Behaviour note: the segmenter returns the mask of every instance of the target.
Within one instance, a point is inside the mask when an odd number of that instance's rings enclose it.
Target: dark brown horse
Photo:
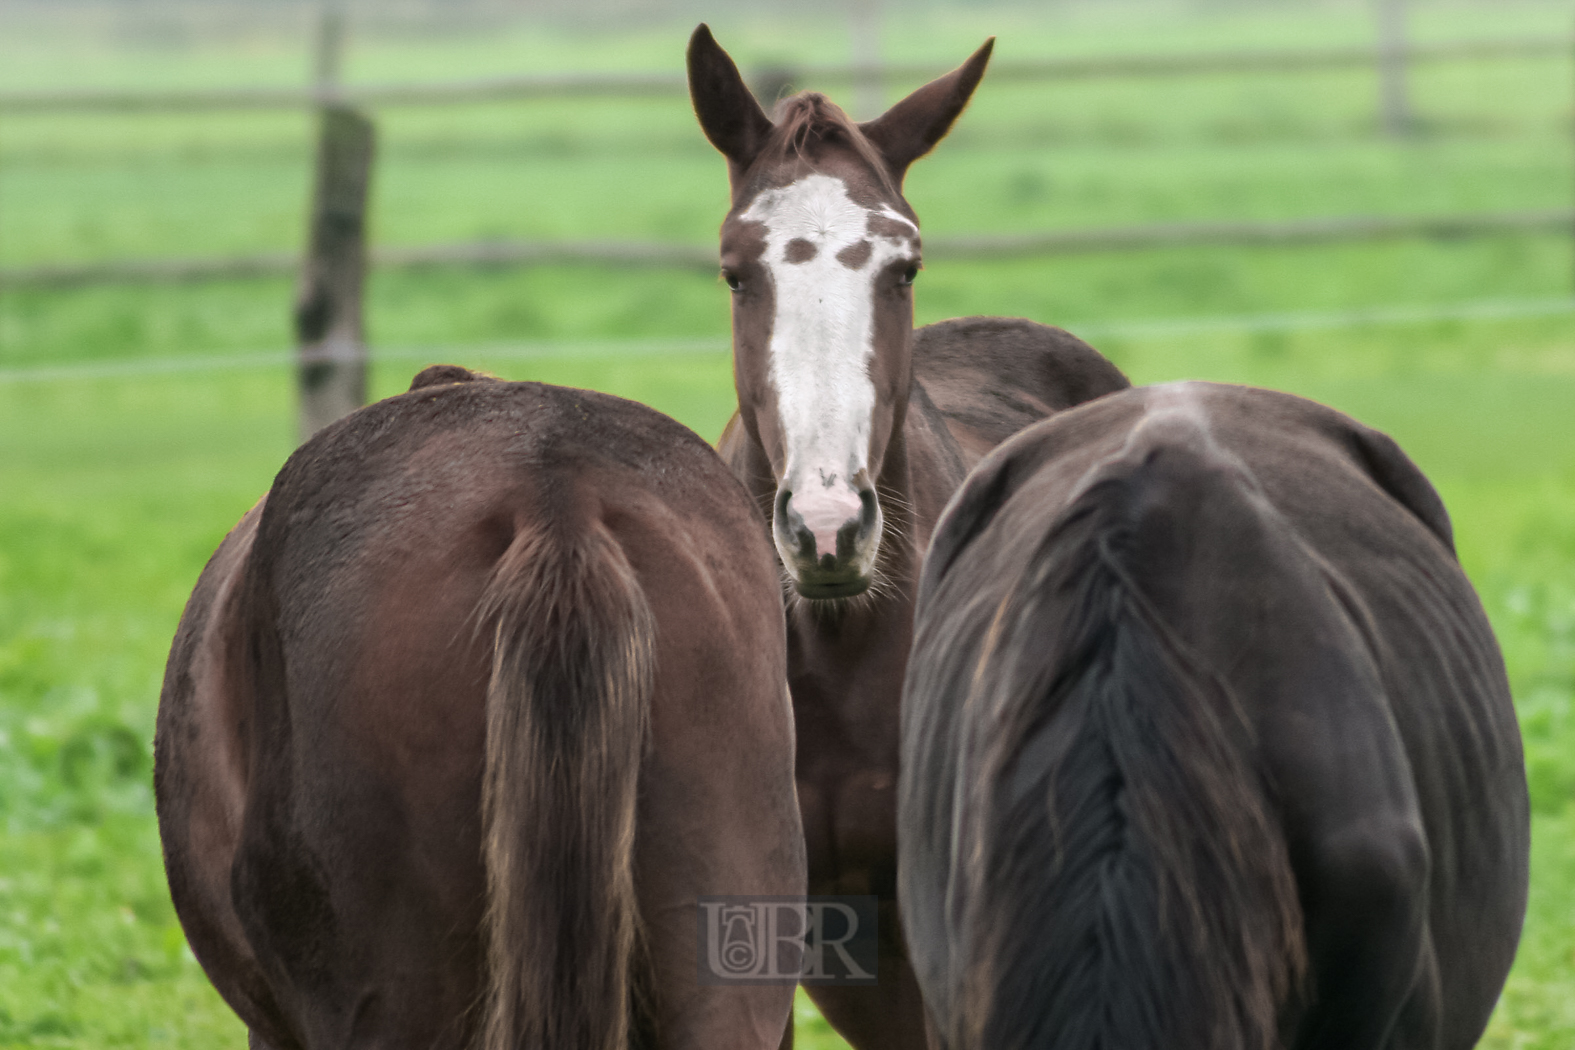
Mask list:
[[[723,276],[733,293],[734,363],[740,410],[720,441],[720,451],[756,497],[787,576],[789,679],[799,737],[798,779],[813,893],[875,893],[882,899],[879,985],[873,988],[812,987],[809,992],[834,1026],[861,1050],[924,1045],[923,1009],[900,939],[895,910],[896,849],[895,796],[900,688],[909,651],[915,578],[933,523],[972,463],[997,442],[1049,413],[1128,385],[1117,369],[1067,333],[1022,321],[975,317],[912,331],[912,286],[921,264],[918,220],[900,191],[906,168],[946,134],[982,76],[992,46],[988,43],[958,70],[920,89],[875,121],[856,125],[820,94],[787,98],[769,119],[747,89],[734,64],[702,25],[688,49],[691,95],[703,130],[728,161],[733,203],[720,231]]]
[[[948,1050],[1053,1047],[1065,1050],[1465,1050],[1479,1039],[1511,964],[1525,911],[1528,871],[1528,803],[1520,740],[1500,653],[1480,604],[1454,556],[1450,522],[1434,489],[1391,440],[1329,409],[1288,395],[1239,387],[1180,384],[1119,393],[1027,429],[979,464],[938,525],[921,587],[916,643],[905,689],[900,813],[902,917],[940,1045]]]
[[[410,392],[369,407],[322,431],[288,460],[267,497],[226,538],[200,579],[174,641],[159,712],[155,780],[170,892],[196,957],[261,1048],[362,1047],[618,1050],[628,1047],[775,1048],[789,1015],[792,988],[700,985],[695,902],[699,894],[802,894],[805,864],[792,775],[793,740],[776,569],[747,496],[711,449],[681,425],[637,404],[586,391],[485,379],[447,365],[424,371]]]

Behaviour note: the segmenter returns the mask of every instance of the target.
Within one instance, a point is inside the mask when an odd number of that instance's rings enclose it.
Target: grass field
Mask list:
[[[264,491],[293,444],[291,388],[283,369],[193,370],[153,376],[22,381],[14,369],[238,356],[288,346],[287,280],[0,292],[0,1046],[239,1046],[243,1035],[187,953],[164,888],[148,788],[149,738],[167,643],[197,572],[226,529]],[[1427,133],[1401,144],[1375,136],[1371,77],[1362,72],[984,88],[955,137],[914,169],[907,188],[929,232],[947,234],[1190,219],[1559,207],[1570,199],[1569,65],[1543,60],[1425,67],[1413,85]],[[1501,637],[1521,713],[1535,808],[1532,903],[1523,948],[1486,1046],[1562,1050],[1575,1044],[1575,497],[1575,317],[1296,329],[1295,325],[1101,335],[1095,343],[1141,383],[1193,376],[1280,387],[1330,403],[1394,434],[1438,484],[1454,516],[1461,554]],[[373,230],[383,244],[490,237],[624,237],[708,244],[725,203],[723,170],[679,100],[390,111],[384,115]],[[291,249],[301,237],[310,123],[292,115],[0,118],[0,265]],[[1521,236],[1449,242],[1150,252],[931,266],[917,292],[921,321],[966,313],[1020,314],[1092,332],[1139,320],[1569,295],[1573,252],[1567,237]],[[715,352],[628,353],[589,342],[655,338],[712,344],[726,332],[726,294],[713,279],[679,272],[579,268],[376,275],[369,290],[369,327],[375,347],[434,347],[431,357],[639,398],[714,438],[732,407],[727,357]],[[885,43],[890,57],[957,61],[991,31],[1007,56],[1356,43],[1370,32],[1360,5],[1067,8],[1039,17],[979,6],[893,19]],[[305,66],[298,38],[272,34],[112,47],[107,31],[69,34],[34,25],[27,41],[0,22],[0,87],[297,83]],[[546,68],[677,69],[686,25],[594,36],[567,28],[367,38],[351,52],[351,79],[443,78]],[[1417,5],[1417,36],[1434,39],[1568,31],[1568,8],[1556,4]],[[844,61],[846,41],[812,22],[713,18],[720,38],[747,60]],[[376,395],[398,391],[420,363],[403,358],[378,365]],[[838,1046],[810,1010],[800,1017],[809,1050]],[[550,356],[518,357],[512,343],[557,343]]]

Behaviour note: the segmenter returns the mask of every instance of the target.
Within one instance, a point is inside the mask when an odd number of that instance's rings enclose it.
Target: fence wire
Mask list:
[[[1127,321],[1066,321],[1063,327],[1093,344],[1112,339],[1159,340],[1200,334],[1289,332],[1489,320],[1531,320],[1575,315],[1575,297],[1483,300],[1450,304],[1397,305],[1341,311],[1295,311],[1204,317],[1183,317]],[[471,361],[598,359],[687,354],[727,355],[732,345],[726,337],[700,336],[653,340],[556,341],[380,348],[369,351],[372,364],[395,362],[460,363]],[[294,350],[261,351],[0,369],[0,385],[216,373],[293,367],[301,362]]]

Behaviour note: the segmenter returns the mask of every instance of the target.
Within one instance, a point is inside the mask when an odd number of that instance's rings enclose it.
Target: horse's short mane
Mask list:
[[[851,149],[872,168],[886,189],[895,192],[888,163],[858,125],[839,107],[819,92],[804,92],[779,101],[774,114],[775,127],[761,155],[777,160],[802,159],[812,161],[823,145],[839,145]]]

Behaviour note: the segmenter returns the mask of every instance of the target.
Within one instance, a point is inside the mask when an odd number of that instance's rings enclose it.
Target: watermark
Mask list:
[[[876,896],[709,896],[698,899],[699,974],[701,984],[788,983],[851,986],[877,983],[878,905]]]

